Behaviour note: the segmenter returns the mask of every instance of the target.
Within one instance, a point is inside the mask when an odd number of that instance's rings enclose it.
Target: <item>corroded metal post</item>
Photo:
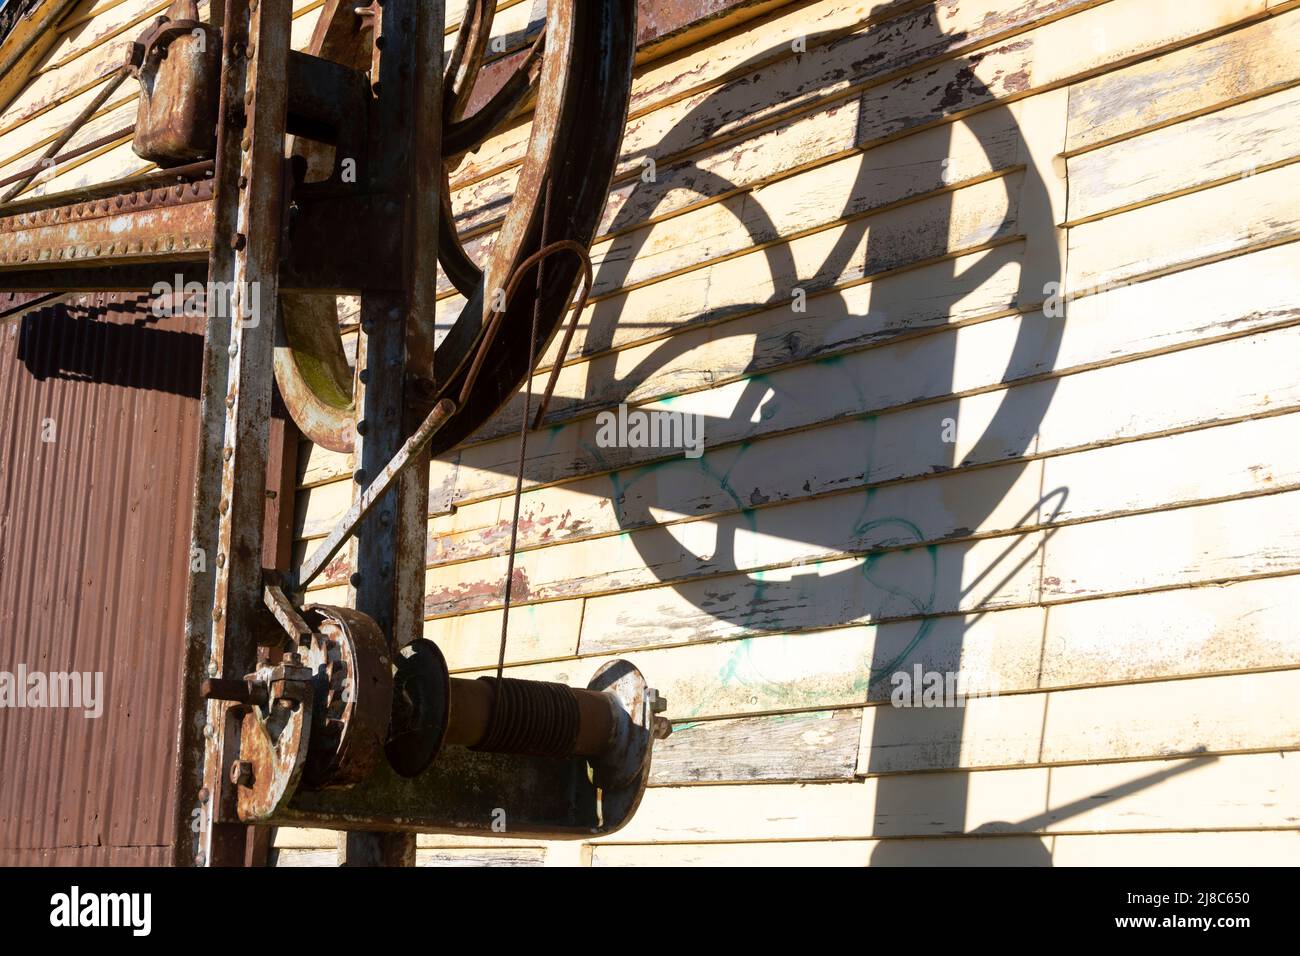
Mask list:
[[[208,264],[207,324],[201,414],[202,437],[194,505],[186,636],[185,715],[202,715],[182,725],[177,863],[204,865],[239,865],[243,862],[244,831],[221,775],[239,755],[239,743],[227,700],[201,701],[199,686],[203,678],[238,679],[254,668],[263,587],[261,561],[265,481],[272,392],[272,366],[285,166],[284,155],[291,0],[231,0],[226,11],[215,186],[214,237]]]
[[[378,65],[371,82],[378,91],[367,167],[359,176],[385,196],[390,228],[402,234],[398,289],[363,291],[356,403],[359,415],[353,456],[358,473],[353,492],[358,498],[420,424],[433,392],[434,322],[440,180],[443,1],[387,0],[374,13]],[[422,636],[428,501],[429,452],[426,445],[361,525],[356,538],[356,568],[352,586],[352,606],[370,615],[389,638],[391,653]],[[339,835],[341,865],[414,864],[414,834],[352,832]]]

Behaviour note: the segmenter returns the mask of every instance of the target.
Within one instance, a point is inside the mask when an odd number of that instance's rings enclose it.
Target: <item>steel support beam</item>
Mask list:
[[[245,841],[224,771],[239,754],[238,721],[231,719],[228,701],[201,701],[199,685],[207,677],[238,679],[256,665],[256,635],[262,626],[262,533],[273,375],[272,366],[282,210],[291,0],[229,0],[226,13],[213,235],[208,265],[209,289],[201,415],[202,429],[193,521],[185,686],[181,748],[177,863],[184,865],[242,865]]]
[[[362,292],[357,404],[361,414],[353,457],[360,472],[354,486],[354,500],[400,450],[405,440],[418,427],[433,391],[436,278],[436,248],[440,190],[443,0],[385,0],[375,27],[383,42],[375,81],[384,94],[376,100],[368,174],[383,193],[393,197],[401,218],[390,225],[402,233],[401,292]],[[355,547],[356,567],[366,571],[354,577],[351,606],[370,615],[389,638],[392,653],[422,636],[427,522],[429,451],[426,445],[360,526]],[[414,834],[353,832],[340,839],[340,864],[414,862]]]

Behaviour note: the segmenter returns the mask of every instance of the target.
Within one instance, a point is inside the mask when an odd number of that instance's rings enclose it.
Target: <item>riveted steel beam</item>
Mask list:
[[[244,829],[237,821],[236,793],[226,769],[239,757],[240,710],[225,701],[202,701],[200,684],[204,678],[239,679],[255,667],[258,632],[264,627],[262,556],[263,513],[272,391],[272,367],[285,167],[284,163],[291,0],[229,0],[226,11],[213,215],[201,423],[202,430],[192,532],[192,560],[187,609],[187,649],[179,785],[178,864],[239,865],[243,861]],[[192,807],[199,809],[197,834],[190,827]]]

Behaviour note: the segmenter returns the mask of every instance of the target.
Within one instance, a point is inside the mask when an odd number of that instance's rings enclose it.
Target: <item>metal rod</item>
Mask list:
[[[584,272],[584,285],[578,298],[571,318],[562,338],[557,355],[546,384],[541,395],[537,411],[531,427],[535,430],[540,427],[547,410],[562,367],[581,315],[593,286],[593,273],[589,254],[583,250],[580,259]]]
[[[47,149],[37,164],[24,173],[24,178],[0,199],[0,203],[5,203],[23,191],[44,167],[43,163],[55,155],[72,137],[80,128],[103,104],[112,94],[129,74],[126,67],[122,65],[111,77],[106,85],[88,105],[69,124]]]
[[[523,385],[524,406],[521,420],[511,534],[504,588],[500,642],[496,674],[497,680],[501,680],[505,659],[512,592],[513,573],[516,559],[518,527],[527,444],[527,435],[529,424],[529,404],[531,396],[531,375],[536,356],[536,343],[544,284],[545,256],[538,259],[529,343],[529,359]],[[549,228],[554,179],[548,175],[544,197],[540,245],[545,249]],[[496,709],[495,701],[499,699],[499,695],[494,700],[494,717]]]
[[[415,432],[406,441],[403,446],[359,497],[326,538],[305,561],[294,579],[286,582],[286,593],[298,593],[314,580],[352,534],[361,521],[407,467],[415,461],[419,453],[428,443],[436,432],[458,408],[453,400],[444,398],[437,403]]]
[[[55,157],[55,163],[64,162],[113,143],[117,140],[134,132],[135,126],[132,124]],[[24,179],[23,185],[19,187],[19,192],[24,187],[41,172],[50,167],[43,164],[50,157],[46,157],[42,162],[27,168],[0,181],[0,186],[6,186]]]

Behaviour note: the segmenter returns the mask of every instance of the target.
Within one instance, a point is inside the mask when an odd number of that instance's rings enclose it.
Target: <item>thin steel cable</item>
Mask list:
[[[546,412],[561,369],[577,327],[580,317],[593,286],[593,272],[589,256],[584,249],[580,257],[584,272],[584,286],[574,308],[573,314],[562,338],[557,355],[539,402],[537,413],[532,424],[534,430],[540,428]]]
[[[536,292],[532,314],[527,370],[524,383],[524,405],[521,421],[519,448],[510,542],[503,600],[503,616],[496,676],[499,682],[502,676],[506,651],[509,613],[512,595],[513,575],[516,554],[519,517],[529,424],[531,389],[531,373],[535,359],[537,334],[540,318],[545,262],[543,257],[537,262]],[[548,174],[543,208],[542,229],[539,246],[544,249],[547,245],[553,186],[553,178]],[[496,694],[493,699],[494,712],[500,695]]]

